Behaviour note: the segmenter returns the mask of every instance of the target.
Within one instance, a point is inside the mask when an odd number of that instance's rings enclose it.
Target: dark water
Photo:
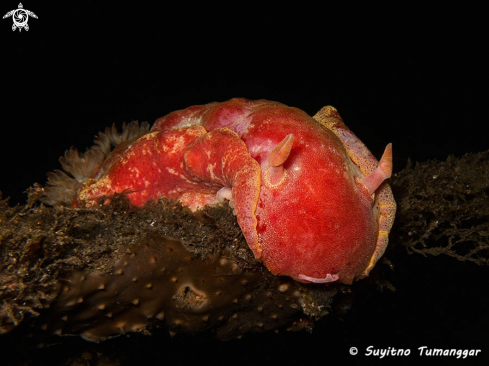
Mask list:
[[[47,172],[59,168],[58,158],[72,145],[82,151],[92,144],[94,135],[114,122],[118,125],[134,120],[151,122],[172,111],[193,105],[239,97],[271,99],[303,109],[311,115],[328,103],[337,108],[347,124],[379,158],[387,142],[393,142],[396,170],[402,169],[409,157],[418,161],[487,150],[487,110],[489,73],[485,53],[481,9],[369,8],[334,9],[330,7],[307,9],[298,4],[270,9],[240,3],[239,10],[228,10],[226,15],[218,15],[218,8],[210,3],[155,6],[141,2],[136,5],[103,5],[89,0],[56,6],[30,2],[23,5],[39,17],[29,20],[30,31],[11,31],[12,18],[0,22],[1,62],[0,190],[13,204],[25,201],[24,190],[35,182],[45,184]],[[488,269],[450,259],[401,256],[394,277],[395,293],[359,292],[354,308],[340,321],[329,318],[312,333],[252,335],[232,342],[215,341],[206,336],[187,336],[159,342],[131,338],[113,347],[134,348],[128,363],[146,359],[149,364],[209,362],[224,364],[324,365],[339,360],[346,362],[372,361],[372,357],[348,355],[350,347],[357,346],[362,355],[369,344],[379,348],[411,348],[411,356],[395,359],[398,363],[420,361],[416,357],[418,347],[481,349],[486,358],[489,353],[489,325],[487,287]],[[5,14],[18,4],[6,2],[0,10]],[[472,362],[483,363],[481,356]]]

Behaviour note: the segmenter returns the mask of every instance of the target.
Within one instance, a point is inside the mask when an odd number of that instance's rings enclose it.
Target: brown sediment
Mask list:
[[[92,209],[75,209],[59,206],[51,208],[38,203],[38,198],[43,194],[41,186],[34,186],[30,191],[28,206],[11,208],[3,200],[0,205],[0,249],[2,264],[0,279],[0,329],[4,333],[29,320],[35,320],[34,325],[51,333],[62,335],[73,334],[95,341],[135,331],[147,333],[153,328],[164,328],[173,333],[195,333],[208,330],[221,339],[233,338],[249,332],[263,332],[280,328],[295,330],[311,327],[313,320],[325,315],[338,288],[334,286],[309,286],[298,283],[287,277],[274,276],[254,258],[229,207],[209,207],[195,214],[178,203],[162,200],[156,204],[150,202],[142,209],[131,207],[122,195],[111,200],[111,204]]]
[[[391,235],[393,241],[407,248],[408,252],[418,253],[425,256],[436,255],[447,255],[462,261],[469,261],[480,265],[489,263],[489,151],[473,154],[466,154],[458,159],[450,155],[445,162],[434,161],[412,164],[410,161],[405,169],[393,175],[391,182],[398,208],[394,230]]]

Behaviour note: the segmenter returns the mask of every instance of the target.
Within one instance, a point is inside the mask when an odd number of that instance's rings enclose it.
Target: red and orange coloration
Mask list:
[[[388,235],[393,223],[396,207],[391,190],[385,180],[390,177],[392,168],[392,148],[388,145],[379,164],[360,140],[345,126],[336,110],[329,106],[322,109],[312,118],[302,111],[276,102],[233,99],[223,103],[212,103],[177,111],[157,120],[150,131],[118,145],[76,191],[73,206],[95,203],[99,197],[109,197],[117,193],[124,193],[133,205],[142,206],[145,202],[163,197],[176,199],[193,210],[228,199],[234,208],[237,219],[249,246],[257,259],[263,262],[273,274],[289,276],[301,282],[329,283],[336,280],[348,284],[367,275],[384,252],[388,242]]]

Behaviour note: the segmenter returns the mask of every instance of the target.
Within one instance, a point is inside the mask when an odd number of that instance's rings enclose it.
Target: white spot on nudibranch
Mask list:
[[[177,175],[178,177],[178,172],[173,169],[169,167],[166,167],[166,169],[169,173],[173,175]]]

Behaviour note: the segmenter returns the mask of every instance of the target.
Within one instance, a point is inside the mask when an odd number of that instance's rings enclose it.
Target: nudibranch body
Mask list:
[[[336,281],[348,284],[367,275],[384,252],[395,215],[396,205],[386,179],[390,177],[392,168],[392,150],[389,144],[379,163],[360,140],[345,126],[336,110],[329,106],[322,109],[313,117],[298,109],[265,100],[251,101],[239,98],[222,103],[212,103],[174,112],[157,120],[150,131],[131,131],[110,154],[107,146],[111,138],[109,132],[96,141],[99,146],[88,151],[82,159],[88,160],[90,154],[100,156],[98,149],[105,152],[106,158],[89,174],[69,159],[78,153],[70,150],[62,161],[64,168],[82,182],[70,188],[74,196],[72,206],[95,204],[98,198],[123,193],[133,205],[142,206],[148,201],[165,197],[178,200],[193,210],[229,200],[248,244],[255,256],[274,274],[289,276],[301,282],[326,283]],[[50,178],[51,192],[60,190],[58,183],[66,178],[57,173]]]

